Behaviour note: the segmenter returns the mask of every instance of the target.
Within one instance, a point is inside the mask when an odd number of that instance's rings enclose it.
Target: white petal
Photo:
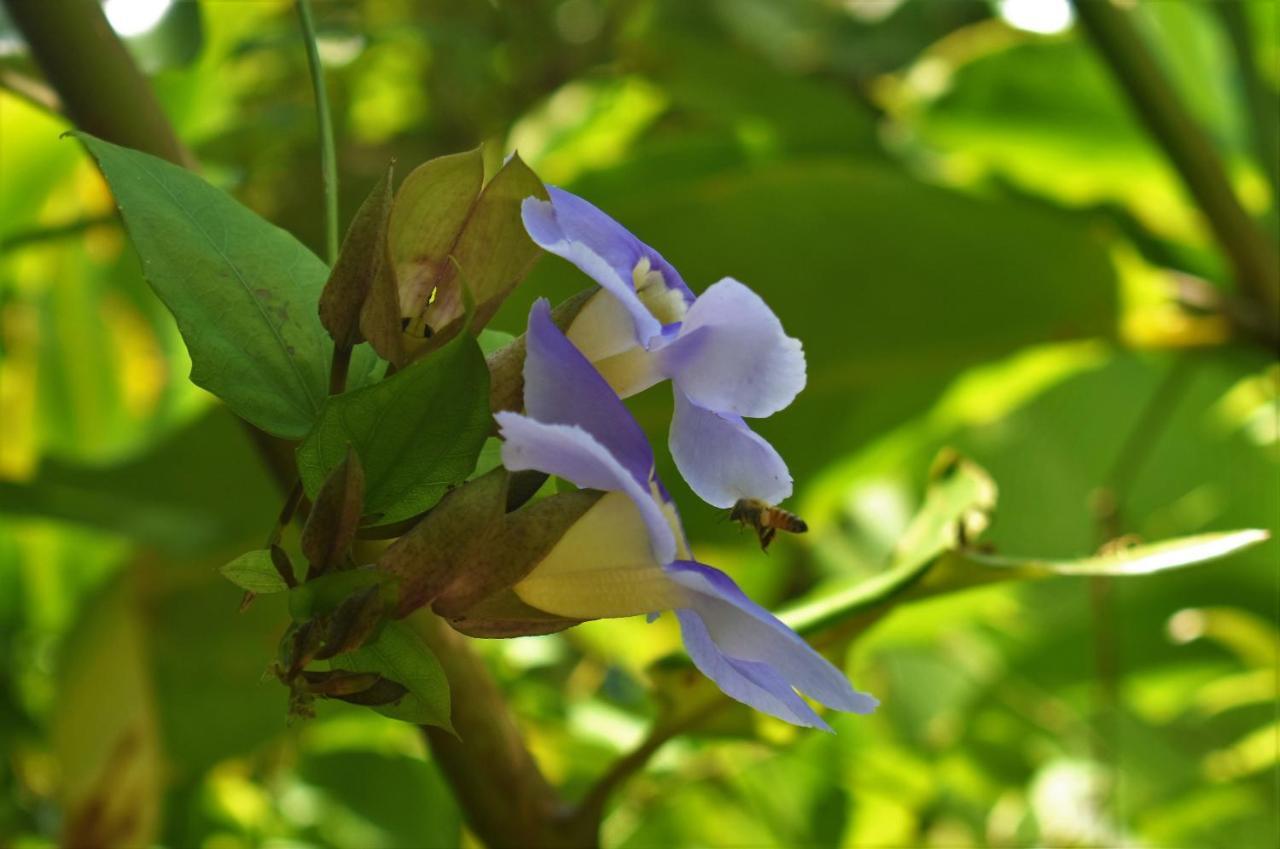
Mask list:
[[[805,359],[800,341],[786,335],[778,318],[759,296],[737,281],[727,277],[708,288],[690,307],[676,340],[662,349],[663,369],[690,399],[703,408],[748,417],[766,417],[788,406],[805,384]]]
[[[739,416],[715,413],[695,405],[676,387],[674,392],[675,406],[670,430],[669,443],[673,458],[681,474],[696,494],[708,503],[721,508],[730,508],[740,499],[757,499],[776,505],[792,494],[792,479],[784,461],[769,443],[749,428]]]

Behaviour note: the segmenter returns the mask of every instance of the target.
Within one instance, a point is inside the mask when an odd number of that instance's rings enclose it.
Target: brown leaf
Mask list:
[[[308,581],[340,566],[355,536],[362,513],[365,483],[363,470],[358,455],[349,445],[346,458],[330,473],[317,496],[301,536],[301,547],[310,564],[307,576]]]
[[[541,635],[555,633],[581,623],[582,620],[567,619],[534,608],[526,604],[509,588],[493,595],[453,618],[446,618],[452,628],[465,635],[480,638],[504,638]]]
[[[387,170],[358,210],[345,236],[338,256],[319,301],[319,313],[321,321],[339,348],[348,348],[363,341],[362,316],[375,283],[381,275],[387,256],[387,235],[392,203],[392,165]]]
[[[507,472],[500,467],[449,492],[420,522],[387,549],[378,561],[378,568],[386,570],[399,579],[400,597],[396,615],[403,616],[429,603],[453,581],[460,569],[469,568],[475,550],[484,546],[491,536],[501,531],[506,500]]]
[[[592,507],[604,493],[594,490],[578,490],[545,497],[503,517],[501,533],[490,536],[484,544],[473,549],[467,568],[455,570],[454,578],[433,600],[433,609],[440,615],[451,619],[462,615],[489,597],[508,589],[521,580],[547,555],[568,529]]]
[[[382,586],[375,585],[366,588],[344,600],[329,616],[323,649],[315,654],[315,658],[322,660],[356,649],[365,643],[383,621],[388,605],[383,601]]]

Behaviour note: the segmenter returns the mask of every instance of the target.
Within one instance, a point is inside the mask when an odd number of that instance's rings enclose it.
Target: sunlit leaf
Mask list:
[[[1125,548],[1115,552],[1082,559],[1066,560],[1010,557],[967,550],[957,554],[964,564],[1002,570],[1012,570],[1026,577],[1051,575],[1102,576],[1145,575],[1210,562],[1261,543],[1270,537],[1267,531],[1255,529],[1226,532],[1211,533]]]

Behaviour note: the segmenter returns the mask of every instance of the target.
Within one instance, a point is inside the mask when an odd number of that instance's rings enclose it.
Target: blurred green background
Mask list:
[[[961,0],[370,0],[315,4],[336,124],[344,222],[394,157],[402,173],[427,158],[485,143],[492,163],[516,148],[543,178],[589,197],[666,255],[696,290],[731,275],[761,292],[808,351],[809,385],[794,406],[759,426],[791,464],[810,534],[776,543],[769,556],[676,486],[696,551],[769,605],[876,573],[919,501],[934,453],[950,444],[989,469],[1001,491],[991,542],[1004,553],[1081,557],[1121,534],[1146,539],[1243,527],[1280,528],[1280,365],[1215,312],[1187,307],[1232,293],[1229,268],[1202,217],[1063,1]],[[455,804],[415,729],[356,708],[325,707],[316,720],[286,725],[284,689],[264,675],[286,614],[272,597],[237,615],[238,593],[215,569],[265,536],[280,498],[245,433],[213,399],[186,382],[189,362],[172,320],[143,282],[103,181],[46,100],[47,91],[11,24],[0,23],[0,846],[42,846],[114,822],[122,845],[403,847],[467,845]],[[1115,583],[1071,579],[987,588],[899,608],[855,642],[843,661],[855,684],[883,702],[873,717],[831,716],[836,736],[804,733],[760,716],[676,739],[620,793],[603,826],[606,847],[1273,846],[1277,837],[1277,541],[1204,567]],[[106,9],[209,179],[322,254],[323,224],[315,118],[296,19],[288,2],[109,0]],[[645,666],[680,645],[671,623],[599,622],[555,636],[482,643],[547,774],[574,796],[641,738],[655,711]],[[1192,116],[1207,130],[1245,207],[1276,243],[1275,151],[1264,145],[1280,85],[1280,3],[1170,1],[1137,4],[1138,31]],[[491,326],[518,333],[533,297],[566,297],[585,283],[565,262],[545,257]],[[664,445],[670,395],[659,388],[633,402],[656,444]],[[106,786],[113,810],[85,810],[81,801]]]

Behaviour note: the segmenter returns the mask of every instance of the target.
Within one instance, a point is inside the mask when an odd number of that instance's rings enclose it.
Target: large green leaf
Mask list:
[[[174,315],[192,356],[192,380],[224,400],[239,415],[265,431],[285,438],[300,438],[308,431],[326,394],[332,345],[317,316],[317,302],[328,273],[324,264],[292,236],[263,219],[190,172],[152,156],[79,133],[110,183],[149,283]],[[360,349],[350,371],[356,386],[372,367],[372,352]]]
[[[627,167],[574,187],[664,254],[696,292],[730,274],[760,293],[780,317],[788,332],[803,341],[809,366],[808,385],[791,407],[757,426],[783,455],[799,483],[902,419],[928,408],[947,383],[964,369],[1045,340],[1111,335],[1116,322],[1116,278],[1103,241],[1073,218],[1027,203],[969,196],[922,183],[881,164],[816,159],[671,178],[669,162],[638,157]],[[557,302],[582,288],[587,278],[566,262],[547,257],[508,301],[495,326],[523,328],[533,297],[548,294]],[[657,469],[681,506],[687,530],[696,538],[714,534],[721,514],[699,507],[662,452]],[[630,402],[655,445],[665,443],[671,412],[670,391],[659,387]]]
[[[326,845],[364,849],[393,849],[410,846],[426,849],[453,849],[461,844],[461,818],[449,788],[435,765],[418,757],[356,748],[306,753],[297,770],[308,784],[324,791],[328,801],[317,827]],[[335,828],[325,829],[326,825],[345,825],[337,814],[341,813],[378,828],[376,838],[365,830],[346,829],[358,837],[344,842],[335,836]]]
[[[374,672],[407,688],[408,693],[396,703],[374,707],[376,711],[390,717],[417,724],[439,726],[451,730],[449,683],[437,658],[419,636],[405,622],[393,621],[384,627],[376,640],[354,651],[334,658],[331,663],[335,668],[360,672]]]
[[[366,473],[365,512],[381,524],[408,518],[434,505],[449,486],[468,478],[490,429],[487,364],[474,338],[465,332],[447,345],[378,384],[327,399],[315,427],[298,449],[298,466],[308,495],[314,497],[330,472],[345,458],[348,445],[354,446]]]

